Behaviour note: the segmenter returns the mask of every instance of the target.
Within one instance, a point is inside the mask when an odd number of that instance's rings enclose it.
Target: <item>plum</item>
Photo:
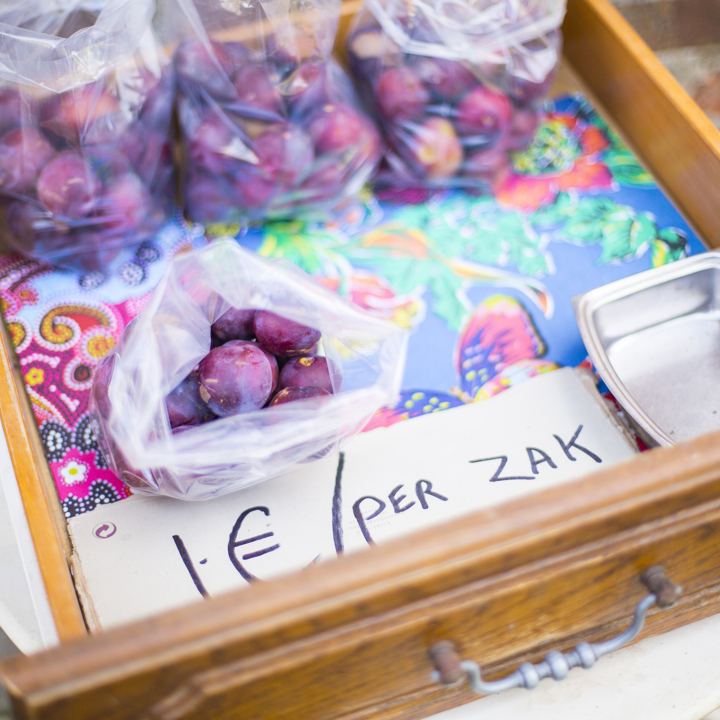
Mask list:
[[[31,127],[20,127],[9,131],[0,138],[0,192],[24,193],[32,190],[41,171],[50,161],[56,152],[41,132]]]
[[[477,77],[465,66],[459,62],[445,59],[419,56],[414,69],[420,79],[428,90],[439,99],[445,101],[451,101],[479,84]]]
[[[479,85],[464,95],[457,107],[456,128],[461,136],[478,136],[488,142],[492,142],[508,133],[513,113],[512,103],[504,93],[483,85]]]
[[[425,175],[429,179],[445,179],[453,176],[459,168],[463,159],[463,150],[459,139],[451,123],[446,118],[432,117],[427,120],[415,130],[416,134],[411,148],[414,158],[421,166]]]
[[[236,59],[233,50],[222,43],[210,40],[207,47],[202,41],[196,38],[183,41],[178,47],[175,53],[174,60],[175,69],[182,88],[194,92],[203,91],[220,98],[233,96],[233,86],[230,79],[234,73]]]
[[[94,408],[100,417],[107,421],[111,413],[112,407],[109,397],[109,388],[112,378],[114,370],[114,365],[116,357],[115,352],[105,356],[97,367],[95,371],[91,393],[92,401]]]
[[[116,232],[124,232],[138,228],[143,222],[149,211],[149,191],[138,177],[134,173],[129,172],[115,180],[97,199],[96,209],[104,226]]]
[[[47,106],[45,112],[49,117],[40,124],[50,129],[70,142],[74,144],[89,133],[115,132],[116,118],[119,114],[120,106],[116,97],[105,88],[103,82],[94,82],[61,94]]]
[[[544,36],[536,38],[516,47],[510,49],[507,67],[507,78],[505,84],[508,93],[518,105],[523,106],[541,99],[549,93],[558,65],[560,49],[562,41],[560,30],[553,30]]]
[[[531,107],[517,109],[514,113],[506,143],[506,147],[510,150],[522,150],[531,142],[537,129],[539,122],[539,115],[537,111]]]
[[[260,172],[253,168],[241,168],[234,178],[234,205],[247,210],[256,210],[266,205],[281,191],[281,187],[270,177],[263,176]]]
[[[358,75],[365,78],[378,76],[382,72],[383,65],[388,66],[395,65],[400,56],[399,48],[393,40],[377,25],[370,25],[359,29],[348,38],[347,49],[350,63]]]
[[[53,223],[51,214],[37,206],[35,203],[22,200],[18,200],[7,205],[6,218],[9,226],[16,238],[25,243],[32,245],[37,235],[52,230]]]
[[[280,362],[283,358],[278,359],[278,358],[263,347],[258,343],[254,343],[258,348],[262,350],[265,354],[271,367],[273,392],[277,389],[278,379],[279,381]]]
[[[514,74],[509,76],[507,83],[508,93],[519,106],[523,106],[540,99],[549,94],[554,78],[555,73],[553,71],[540,80],[536,80],[518,75]]]
[[[303,198],[309,201],[316,202],[330,201],[336,198],[342,197],[342,190],[347,182],[347,169],[342,163],[335,161],[323,164],[315,168],[302,182],[300,186]]]
[[[194,165],[211,173],[219,174],[232,171],[238,161],[236,144],[243,144],[227,121],[217,114],[211,112],[188,136],[188,151]]]
[[[141,132],[142,142],[138,144],[135,151],[129,158],[133,168],[139,177],[150,187],[155,196],[165,192],[163,188],[171,182],[174,170],[173,149],[169,136],[165,133],[143,128]],[[139,129],[137,125],[133,126]]]
[[[86,215],[94,209],[95,199],[99,189],[99,183],[94,173],[85,160],[78,152],[66,151],[57,155],[44,167],[37,181],[37,193],[39,201],[52,213],[70,218],[78,218]]]
[[[16,86],[5,86],[0,88],[0,132],[6,131],[20,124],[21,120],[21,109],[22,105],[20,92]]]
[[[285,364],[280,372],[277,388],[281,390],[288,387],[320,387],[329,393],[333,392],[332,384],[328,368],[327,358],[318,356],[297,356],[289,359]]]
[[[464,163],[462,171],[462,175],[470,179],[490,184],[495,181],[504,170],[509,167],[510,163],[508,153],[502,143],[491,147],[478,151],[469,155]]]
[[[115,141],[100,144],[86,143],[83,147],[83,155],[101,182],[110,183],[115,178],[133,170],[132,159],[142,146],[142,142],[139,137],[133,141],[126,137],[129,131],[125,130]]]
[[[342,152],[352,148],[362,150],[369,156],[377,154],[373,150],[374,145],[379,147],[379,138],[377,132],[370,122],[348,105],[336,103],[328,103],[315,113],[309,123],[309,131],[314,140],[316,151],[320,154]]]
[[[376,99],[380,114],[388,121],[395,122],[407,119],[417,118],[423,115],[430,98],[430,94],[414,71],[406,66],[389,68],[379,77],[375,91]]]
[[[321,337],[320,331],[291,320],[267,310],[257,310],[254,321],[254,330],[258,343],[269,352],[277,356],[284,357],[310,354]]]
[[[200,386],[200,395],[212,412],[221,417],[250,412],[262,408],[271,396],[274,390],[273,375],[278,372],[276,364],[274,373],[272,363],[266,351],[253,342],[239,340],[231,340],[223,345],[212,349],[199,364],[198,371]]]
[[[198,425],[181,425],[170,428],[173,436],[179,435],[189,430],[194,429]]]
[[[278,123],[271,126],[257,137],[253,145],[253,149],[259,160],[257,167],[263,177],[285,186],[292,186],[300,175],[307,172],[313,161],[314,155],[312,141],[306,132],[299,127],[291,124],[282,124]]]
[[[198,370],[194,370],[181,381],[179,385],[168,394],[165,401],[171,428],[176,428],[180,426],[192,426],[201,424],[213,418],[213,414],[201,397],[200,392],[199,374]]]
[[[252,64],[244,67],[237,73],[234,83],[239,101],[276,114],[282,113],[283,108],[282,99],[264,65],[260,64]]]
[[[305,387],[287,387],[277,392],[269,403],[269,407],[275,406],[298,400],[315,397],[330,396],[329,392],[320,387],[311,386]],[[325,453],[317,455],[320,457]]]
[[[172,65],[167,65],[157,74],[144,67],[139,67],[133,88],[142,99],[142,103],[137,112],[137,117],[146,128],[153,128],[157,131],[164,132],[168,129],[172,114],[175,90],[175,73]],[[126,85],[131,84],[126,80]]]
[[[223,342],[234,339],[243,340],[250,340],[254,338],[254,323],[255,309],[245,309],[229,308],[211,327],[212,334]]]
[[[215,223],[231,221],[235,206],[238,202],[233,184],[220,177],[195,172],[188,176],[185,183],[185,204],[189,215],[192,220],[203,223]]]
[[[321,105],[328,101],[329,94],[327,84],[327,73],[322,62],[314,60],[308,60],[300,63],[282,82],[279,88],[282,93],[287,99],[292,109],[296,112],[299,107],[309,107]]]

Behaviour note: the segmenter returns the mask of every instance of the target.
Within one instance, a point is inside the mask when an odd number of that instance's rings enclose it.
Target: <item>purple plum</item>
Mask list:
[[[226,121],[218,114],[210,113],[205,118],[194,130],[189,133],[188,142],[188,149],[190,157],[194,165],[207,171],[212,174],[219,174],[232,171],[238,160],[233,154],[235,144],[242,144],[241,140]]]
[[[174,58],[175,69],[182,88],[194,92],[203,91],[220,98],[232,96],[233,90],[231,78],[234,73],[236,60],[234,52],[222,43],[210,40],[208,48],[197,38],[186,40],[178,46]]]
[[[463,166],[462,175],[470,179],[484,183],[491,184],[508,168],[510,163],[508,153],[503,144],[501,143],[494,146],[473,153],[468,156]]]
[[[312,202],[321,202],[331,200],[342,197],[342,190],[347,182],[347,169],[341,162],[333,161],[314,169],[312,173],[303,180],[300,187],[304,198]]]
[[[96,209],[104,226],[116,232],[124,232],[138,228],[147,216],[150,208],[150,197],[149,190],[134,173],[130,172],[113,181],[97,199]]]
[[[74,151],[65,151],[54,158],[44,167],[37,181],[37,193],[39,201],[52,213],[70,218],[78,218],[86,215],[94,209],[95,200],[99,189],[99,184],[94,173],[82,156]]]
[[[106,89],[103,82],[98,81],[63,93],[55,98],[55,102],[50,101],[44,112],[48,117],[41,123],[42,127],[50,129],[74,145],[89,133],[96,134],[106,132],[112,133],[116,117],[119,116],[120,106],[117,98]]]
[[[179,435],[189,430],[194,429],[198,425],[181,425],[170,428],[173,436]]]
[[[21,127],[9,131],[0,138],[0,192],[25,193],[33,189],[36,181],[41,171],[55,155],[55,151],[43,134],[33,127]]]
[[[258,169],[263,176],[280,184],[287,187],[292,186],[300,175],[306,172],[312,163],[314,155],[312,141],[305,131],[299,127],[291,124],[274,124],[258,136],[254,141],[253,149],[259,160]]]
[[[172,65],[163,66],[159,76],[143,66],[139,69],[133,86],[139,97],[143,98],[141,106],[137,112],[137,116],[144,126],[165,133],[168,129],[172,114],[175,91],[175,73]]]
[[[254,321],[254,329],[257,340],[266,350],[276,356],[283,357],[310,354],[321,337],[320,331],[293,321],[267,310],[257,310]]]
[[[332,384],[328,368],[327,358],[318,356],[297,356],[289,359],[280,372],[277,389],[281,390],[288,387],[319,387],[329,393],[333,392]]]
[[[277,389],[277,384],[279,379],[280,363],[278,358],[263,347],[257,343],[253,343],[264,352],[271,367],[273,392]],[[284,360],[281,357],[280,360]]]
[[[39,207],[35,203],[22,200],[18,200],[9,204],[6,213],[6,218],[9,226],[16,238],[30,247],[35,243],[36,237],[51,232],[54,226],[51,214]]]
[[[315,397],[326,397],[331,394],[322,388],[313,386],[307,387],[287,387],[277,392],[269,403],[269,407],[272,407],[294,401]],[[322,453],[317,456],[321,457],[326,453]]]
[[[415,72],[428,90],[439,99],[445,101],[451,101],[479,84],[479,80],[466,66],[459,62],[446,59],[418,56],[418,60],[414,67]]]
[[[280,88],[292,108],[317,106],[328,101],[327,75],[323,63],[315,60],[303,61],[288,77],[283,80]]]
[[[112,405],[109,398],[109,388],[113,375],[116,356],[114,352],[103,358],[95,371],[91,393],[92,404],[95,410],[102,419],[107,420],[109,417],[112,409]]]
[[[235,206],[239,204],[235,190],[232,184],[221,177],[197,173],[190,173],[185,182],[185,204],[189,216],[194,222],[209,223],[227,222],[231,221]]]
[[[396,64],[400,57],[400,52],[398,47],[378,25],[370,25],[359,29],[349,37],[346,46],[350,63],[360,77],[369,78],[377,76],[382,72],[383,66],[391,66]]]
[[[328,103],[318,110],[311,119],[309,125],[310,134],[314,139],[316,151],[320,154],[344,152],[349,149],[357,149],[361,151],[367,156],[371,157],[376,156],[380,143],[378,134],[371,122],[347,105],[336,103]]]
[[[447,119],[432,116],[416,129],[411,148],[414,160],[420,165],[425,176],[431,180],[451,178],[458,171],[463,159],[463,148],[453,126]]]
[[[522,150],[531,142],[537,129],[539,122],[539,113],[532,107],[517,109],[514,113],[506,143],[506,147],[510,150]]]
[[[142,134],[142,142],[138,144],[134,153],[128,155],[133,168],[139,177],[151,188],[155,196],[166,191],[162,189],[171,182],[174,170],[173,147],[170,138],[167,134],[144,128],[138,134]],[[139,128],[136,124],[134,127]]]
[[[417,118],[423,115],[430,98],[429,92],[412,69],[404,66],[389,68],[379,77],[375,91],[376,99],[380,114],[387,120],[393,122]]]
[[[234,181],[235,205],[246,210],[256,210],[266,205],[281,191],[281,187],[270,177],[265,176],[254,168],[248,167],[237,172]]]
[[[0,88],[0,132],[6,131],[20,124],[21,120],[21,94],[17,87],[8,85]]]
[[[254,323],[255,309],[245,309],[229,308],[211,327],[212,334],[224,342],[234,339],[243,340],[250,340],[254,338]]]
[[[212,349],[199,364],[200,395],[212,412],[222,417],[258,410],[264,406],[274,391],[273,376],[277,377],[277,364],[273,372],[273,366],[267,352],[255,343],[241,340],[231,340],[223,345]]]
[[[479,85],[464,95],[457,107],[456,127],[460,135],[481,137],[489,142],[494,141],[508,133],[513,113],[512,103],[504,93],[486,86]]]
[[[237,73],[234,83],[238,98],[241,101],[276,114],[281,114],[283,109],[282,99],[269,75],[265,66],[261,64],[252,64],[244,67]]]
[[[508,93],[519,106],[524,106],[530,103],[535,102],[547,96],[550,91],[558,65],[562,38],[559,30],[554,30],[544,36],[536,38],[510,50],[505,85]]]
[[[171,428],[176,428],[180,426],[193,426],[201,424],[213,418],[214,415],[200,396],[199,370],[195,370],[186,377],[167,396],[165,402]]]

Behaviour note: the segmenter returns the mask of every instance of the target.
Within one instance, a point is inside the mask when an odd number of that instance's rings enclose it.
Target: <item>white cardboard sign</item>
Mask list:
[[[70,519],[69,526],[75,550],[74,567],[85,610],[93,626],[105,628],[219,594],[349,552],[532,492],[571,480],[631,456],[637,450],[587,379],[574,369],[567,368],[539,376],[493,398],[364,433],[353,439],[343,452],[312,462],[284,475],[216,499],[199,502],[137,496]]]

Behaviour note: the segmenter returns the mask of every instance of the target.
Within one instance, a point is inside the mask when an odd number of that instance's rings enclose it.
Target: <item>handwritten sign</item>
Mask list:
[[[302,466],[285,475],[214,500],[192,503],[161,497],[135,497],[69,520],[75,551],[74,564],[84,608],[93,626],[105,628],[290,572],[470,512],[573,479],[631,456],[637,450],[582,372],[569,368],[542,375],[491,399],[418,418],[357,436],[341,452]]]

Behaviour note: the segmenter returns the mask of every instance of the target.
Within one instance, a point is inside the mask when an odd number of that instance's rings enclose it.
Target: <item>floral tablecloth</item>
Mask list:
[[[187,226],[179,213],[153,240],[118,257],[105,273],[79,274],[15,256],[0,256],[0,298],[48,459],[67,518],[128,497],[128,490],[107,467],[90,429],[88,410],[89,391],[98,361],[114,346],[128,322],[137,315],[173,256],[221,236],[231,236],[264,256],[289,258],[329,287],[374,313],[412,330],[401,398],[375,416],[367,429],[487,398],[540,373],[587,361],[570,298],[591,288],[705,250],[698,238],[619,139],[580,95],[550,101],[530,149],[515,156],[512,171],[498,183],[491,198],[454,191],[431,195],[416,191],[380,198],[368,194],[348,207],[330,224],[272,223],[256,228]]]

